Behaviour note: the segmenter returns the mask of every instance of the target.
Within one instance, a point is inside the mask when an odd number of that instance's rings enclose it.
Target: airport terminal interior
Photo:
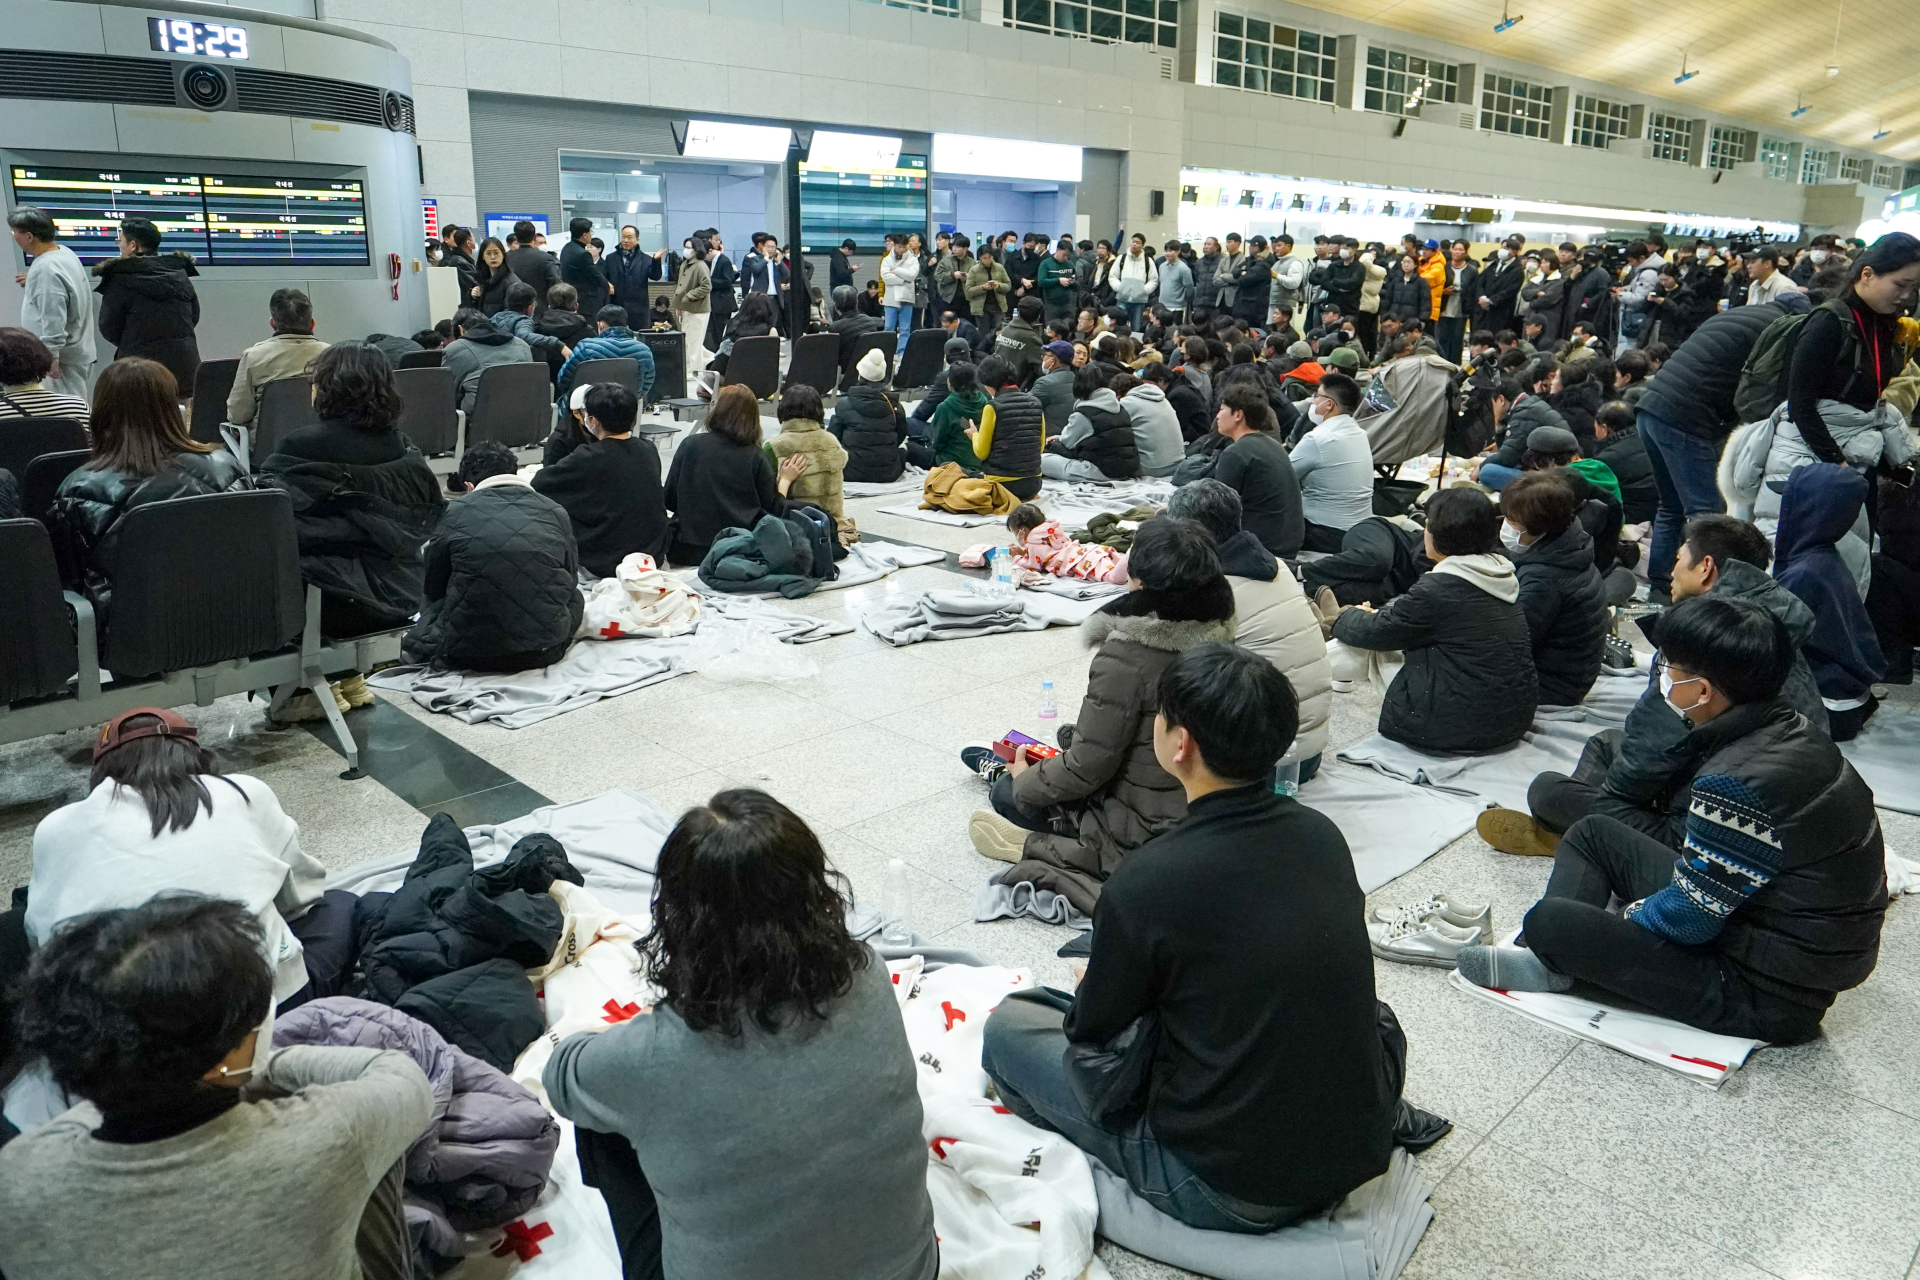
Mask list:
[[[730,1280],[1396,1280],[1920,1280],[1920,491],[1920,77],[1903,0],[1753,9],[1684,0],[1652,12],[1572,0],[412,0],[0,1],[0,193],[14,250],[0,281],[0,891],[0,1277]]]

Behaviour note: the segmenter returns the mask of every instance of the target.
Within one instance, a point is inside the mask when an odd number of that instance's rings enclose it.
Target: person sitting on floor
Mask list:
[[[1199,1229],[1262,1235],[1329,1208],[1387,1167],[1400,1114],[1406,1043],[1391,1010],[1377,1000],[1359,887],[1347,843],[1329,818],[1273,790],[1267,779],[1293,739],[1297,711],[1292,690],[1269,662],[1231,644],[1205,643],[1168,662],[1146,707],[1155,761],[1182,788],[1183,820],[1135,849],[1113,872],[1095,910],[1090,959],[1070,1004],[1018,993],[999,1004],[983,1030],[982,1064],[1003,1103],[1028,1122],[1060,1133],[1107,1167],[1156,1211]],[[1063,1060],[1074,1050],[1098,1052],[1143,1021],[1157,1029],[1143,1091],[1116,1119],[1094,1113],[1071,1077],[1081,1066]]]
[[[0,1269],[21,1280],[74,1280],[89,1276],[273,1276],[287,1280],[383,1279],[409,1276],[411,1249],[402,1192],[407,1157],[435,1115],[434,1093],[420,1067],[403,1052],[369,1048],[269,1047],[275,973],[264,957],[259,919],[239,902],[187,894],[164,894],[136,907],[98,912],[66,923],[33,957],[19,1020],[25,1049],[43,1057],[54,1083],[82,1104],[0,1147]],[[206,1230],[182,1230],[185,1224],[219,1225],[216,1250]]]
[[[1158,677],[1180,652],[1209,641],[1234,638],[1234,599],[1209,533],[1192,522],[1162,515],[1140,525],[1129,556],[1130,591],[1096,612],[1081,628],[1084,642],[1097,647],[1089,669],[1088,690],[1075,723],[1057,731],[1062,754],[1030,764],[1023,749],[1004,765],[983,745],[963,748],[962,760],[989,783],[990,809],[975,812],[968,833],[983,856],[1017,865],[1002,874],[1002,883],[1030,882],[1066,896],[1077,910],[1091,912],[1105,880],[1131,850],[1177,823],[1186,811],[1178,783],[1154,760],[1152,728]]]
[[[1304,542],[1304,516],[1300,487],[1285,444],[1276,433],[1275,419],[1266,394],[1256,385],[1243,382],[1229,385],[1222,394],[1215,420],[1216,431],[1230,442],[1220,453],[1211,476],[1234,489],[1241,497],[1246,528],[1274,555],[1286,561],[1297,556]]]
[[[1046,441],[1044,411],[1038,398],[1020,389],[1013,369],[995,355],[983,358],[976,369],[980,387],[989,398],[972,441],[978,466],[988,480],[1001,484],[1019,501],[1031,501],[1041,493],[1043,452]]]
[[[1373,515],[1373,455],[1367,431],[1352,417],[1362,398],[1358,383],[1343,373],[1324,373],[1314,386],[1307,411],[1313,427],[1290,449],[1290,461],[1300,488],[1304,525],[1303,549],[1318,552],[1340,552],[1347,530]]]
[[[1319,620],[1292,574],[1242,526],[1239,496],[1229,487],[1209,477],[1176,489],[1166,507],[1168,514],[1196,522],[1214,539],[1221,566],[1235,598],[1236,644],[1268,660],[1289,681],[1298,700],[1299,725],[1287,760],[1299,763],[1299,784],[1308,781],[1318,770],[1327,741],[1332,699],[1331,676]]]
[[[1664,703],[1656,681],[1650,679],[1622,729],[1607,729],[1589,739],[1571,776],[1552,771],[1540,773],[1528,789],[1529,813],[1499,808],[1486,810],[1478,820],[1479,834],[1495,849],[1514,854],[1553,856],[1561,834],[1588,814],[1604,814],[1677,850],[1682,843],[1698,742]],[[1797,647],[1805,644],[1817,625],[1812,611],[1766,572],[1772,548],[1754,525],[1728,515],[1698,516],[1687,524],[1671,578],[1674,601],[1704,595],[1748,601],[1781,620]],[[1796,653],[1783,695],[1819,735],[1828,733],[1826,712],[1804,653]],[[1656,648],[1661,645],[1660,617],[1641,617],[1640,631]]]
[[[1471,469],[1471,478],[1497,492],[1521,473],[1523,458],[1532,432],[1548,425],[1567,431],[1566,422],[1545,397],[1557,365],[1551,357],[1542,357],[1515,377],[1497,378],[1492,385],[1491,404],[1497,443],[1492,450],[1475,460]]]
[[[845,519],[843,481],[849,455],[839,441],[821,425],[825,417],[821,393],[806,384],[790,384],[781,394],[777,411],[781,430],[766,446],[776,467],[790,456],[805,455],[807,469],[792,481],[787,498],[794,504],[812,505],[838,520]]]
[[[1144,378],[1144,368],[1141,375],[1117,374],[1108,384],[1132,424],[1134,441],[1139,457],[1139,475],[1161,479],[1171,475],[1183,457],[1185,444],[1178,415],[1170,403],[1163,387]],[[1162,362],[1155,360],[1144,366],[1150,368]]]
[[[1028,390],[1040,401],[1049,434],[1056,435],[1064,430],[1072,413],[1075,401],[1074,385],[1076,373],[1072,343],[1062,340],[1048,342],[1043,349],[1039,375]]]
[[[1561,840],[1545,895],[1524,917],[1524,946],[1468,946],[1457,957],[1460,975],[1482,986],[1521,991],[1566,991],[1579,979],[1652,1011],[1710,1032],[1793,1045],[1813,1038],[1838,992],[1860,985],[1873,972],[1887,900],[1884,847],[1871,792],[1824,733],[1815,732],[1781,692],[1798,658],[1794,641],[1778,618],[1757,604],[1710,596],[1679,602],[1661,618],[1660,697],[1687,728],[1694,771],[1679,858],[1672,846],[1605,815],[1585,816]],[[1620,915],[1608,910],[1615,897],[1628,904]]]
[[[609,382],[592,385],[584,399],[584,426],[594,440],[535,472],[531,484],[534,491],[558,503],[569,517],[580,566],[597,578],[612,577],[625,556],[639,551],[660,562],[664,559],[669,527],[658,452],[650,441],[633,436],[639,401],[624,385]]]
[[[939,1266],[916,1073],[886,965],[845,929],[845,878],[829,868],[820,841],[801,818],[761,790],[724,790],[682,816],[660,849],[652,930],[639,947],[647,978],[662,994],[658,1004],[603,1030],[573,1035],[557,1045],[542,1079],[555,1111],[574,1122],[583,1180],[606,1199],[626,1275],[711,1280],[777,1275],[802,1280],[854,1277],[933,1280]]]
[[[283,1009],[312,998],[337,994],[351,967],[352,895],[322,901],[327,869],[301,848],[299,830],[266,783],[245,774],[224,774],[193,726],[173,711],[140,707],[113,718],[95,737],[87,795],[48,814],[34,829],[24,931],[31,945],[44,946],[64,922],[93,912],[137,906],[157,894],[182,891],[217,895],[240,902],[256,919],[273,977],[273,997]],[[303,937],[316,940],[312,952],[303,950]]]
[[[928,444],[932,435],[931,424],[934,415],[950,393],[951,370],[961,363],[973,368],[975,358],[970,346],[961,339],[949,339],[944,343],[943,352],[944,366],[916,404],[907,421],[909,440],[923,446]],[[909,447],[910,454],[914,447],[911,443]],[[913,462],[918,467],[926,464]]]
[[[1108,365],[1094,362],[1076,371],[1074,379],[1075,404],[1063,432],[1047,441],[1041,459],[1041,475],[1059,481],[1090,482],[1135,479],[1141,475],[1141,463],[1131,419],[1108,384],[1113,376]]]
[[[908,462],[927,470],[953,462],[970,474],[979,474],[980,460],[974,453],[974,444],[980,421],[989,402],[987,395],[980,389],[975,365],[963,362],[951,366],[945,373],[947,392],[932,416],[931,439],[926,443],[910,438],[906,446]]]
[[[402,640],[404,660],[472,671],[515,672],[543,668],[562,659],[582,621],[584,600],[578,586],[580,559],[568,509],[550,495],[537,492],[520,475],[513,451],[498,441],[479,441],[467,447],[452,486],[464,495],[451,503],[425,553],[425,582],[420,620]],[[590,465],[597,480],[620,470],[620,460],[601,457]],[[651,471],[656,510],[665,517],[658,498],[658,459]],[[604,447],[596,442],[568,457],[590,455]],[[570,472],[569,463],[541,471]]]
[[[844,479],[865,483],[890,483],[899,479],[905,468],[906,456],[902,446],[907,437],[906,414],[899,400],[887,387],[888,374],[885,356],[878,350],[869,350],[855,366],[859,380],[838,402],[828,429],[848,452]]]
[[[1583,701],[1599,674],[1611,619],[1601,578],[1593,562],[1591,539],[1576,518],[1581,504],[1561,471],[1536,471],[1523,474],[1502,492],[1499,509],[1503,519],[1501,538],[1518,576],[1520,605],[1529,631],[1541,705],[1572,707]]]
[[[665,503],[674,516],[673,541],[668,554],[674,567],[698,568],[721,531],[729,529],[752,530],[763,515],[784,516],[794,504],[786,499],[793,483],[810,465],[806,454],[791,454],[775,469],[762,446],[759,402],[750,388],[737,384],[719,388],[706,420],[706,430],[687,437],[674,452],[665,484]]]
[[[1512,746],[1529,730],[1539,696],[1526,619],[1518,604],[1519,586],[1513,564],[1500,553],[1499,514],[1483,493],[1457,487],[1435,493],[1428,503],[1424,550],[1436,567],[1377,612],[1360,605],[1343,611],[1332,626],[1332,638],[1360,650],[1405,651],[1405,664],[1384,695],[1378,731],[1389,739],[1423,751],[1438,753],[1486,753]]]

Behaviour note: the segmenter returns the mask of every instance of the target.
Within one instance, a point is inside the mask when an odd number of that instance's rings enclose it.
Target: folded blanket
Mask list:
[[[999,881],[1005,870],[994,873],[976,892],[974,903],[974,919],[981,922],[1004,918],[1027,917],[1046,924],[1063,925],[1080,930],[1092,929],[1092,918],[1074,907],[1066,897],[1028,881],[1005,884]]]
[[[952,640],[1019,630],[1042,630],[1049,624],[1046,616],[1029,613],[1026,603],[1016,597],[996,598],[963,589],[928,591],[905,603],[883,603],[862,613],[859,621],[870,633],[897,647],[925,640]]]

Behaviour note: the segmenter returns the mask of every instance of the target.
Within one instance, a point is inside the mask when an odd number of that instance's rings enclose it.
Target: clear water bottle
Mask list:
[[[885,919],[882,930],[882,941],[888,945],[903,946],[912,943],[911,911],[911,892],[907,869],[903,861],[896,858],[888,862],[882,905]]]
[[[993,562],[994,580],[1007,592],[1014,591],[1012,555],[1005,549],[996,549]]]
[[[1051,678],[1043,678],[1042,682],[1040,706],[1038,715],[1040,719],[1049,720],[1056,719],[1058,714],[1057,701],[1053,682]]]
[[[1275,765],[1273,789],[1274,793],[1291,797],[1297,797],[1299,793],[1299,780],[1300,766],[1297,761],[1283,761]]]

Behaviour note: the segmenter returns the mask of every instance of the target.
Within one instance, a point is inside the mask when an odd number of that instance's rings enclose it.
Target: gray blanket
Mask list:
[[[1027,917],[1046,924],[1065,925],[1078,930],[1086,930],[1092,928],[1092,918],[1076,909],[1064,896],[1026,881],[1009,885],[999,882],[1004,870],[992,875],[976,894],[974,908],[976,922],[1006,918]]]
[[[887,598],[858,611],[859,622],[872,634],[897,647],[928,640],[954,640],[1014,631],[1040,630],[1052,625],[1077,626],[1106,602],[1104,597],[1081,599],[1034,592],[1017,592],[1009,597],[990,596],[966,587],[927,591],[909,599],[903,596]]]
[[[1472,828],[1484,804],[1476,799],[1387,777],[1370,769],[1327,758],[1316,775],[1300,788],[1299,800],[1334,821],[1346,839],[1361,888],[1369,893],[1419,865]]]
[[[694,648],[693,634],[671,637],[576,641],[557,664],[518,673],[483,673],[441,670],[422,665],[392,667],[367,678],[374,687],[404,692],[429,711],[451,715],[467,724],[487,721],[516,730],[695,670],[689,661]],[[852,631],[851,625],[796,613],[758,597],[713,594],[703,597],[702,609],[711,615],[751,624],[785,643],[807,643]]]
[[[1840,745],[1840,750],[1872,790],[1876,806],[1908,814],[1920,814],[1920,717],[1882,706],[1856,738]]]

